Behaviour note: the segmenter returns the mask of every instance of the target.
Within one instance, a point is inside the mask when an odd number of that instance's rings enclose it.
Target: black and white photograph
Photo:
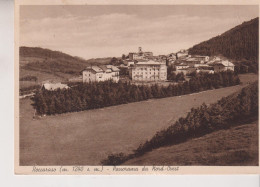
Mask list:
[[[78,5],[44,5],[18,4],[17,41],[16,45],[17,55],[16,65],[17,73],[17,110],[16,117],[18,167],[31,167],[30,172],[48,171],[52,172],[51,166],[71,166],[73,171],[82,170],[83,166],[98,166],[95,171],[99,171],[111,165],[113,171],[123,167],[125,171],[136,171],[134,166],[144,171],[176,171],[185,166],[197,167],[206,166],[259,166],[259,111],[258,107],[259,15],[259,5],[153,5],[90,5],[86,4]],[[150,166],[149,170],[145,170],[145,166]]]

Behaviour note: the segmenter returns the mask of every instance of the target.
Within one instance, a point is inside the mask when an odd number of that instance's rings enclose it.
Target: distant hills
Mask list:
[[[92,59],[86,60],[80,57],[72,56],[59,51],[53,51],[49,49],[46,49],[38,47],[24,47],[24,46],[19,49],[20,54],[19,59],[20,70],[19,68],[20,89],[26,90],[29,89],[33,89],[38,86],[42,84],[42,82],[48,81],[59,82],[67,82],[69,79],[79,77],[81,74],[81,72],[86,66],[98,64],[109,64],[112,58],[104,58]]]
[[[45,49],[37,47],[20,47],[20,65],[22,69],[37,71],[43,71],[49,73],[57,72],[76,75],[80,73],[80,71],[86,67],[87,65],[94,64],[102,64],[109,63],[111,59],[112,58],[105,58],[85,60],[85,59],[78,57],[71,56],[62,52],[57,51],[53,51],[49,49]]]
[[[249,21],[243,23],[218,36],[214,37],[209,40],[200,43],[196,45],[189,49],[189,54],[194,55],[198,54],[199,55],[206,55],[210,56],[215,55],[221,55],[229,59],[234,60],[243,60],[252,61],[258,64],[258,59],[259,59],[258,55],[259,27],[259,18],[256,18]]]

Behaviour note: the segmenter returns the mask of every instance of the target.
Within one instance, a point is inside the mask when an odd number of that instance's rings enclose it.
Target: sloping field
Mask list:
[[[254,166],[258,165],[258,122],[253,122],[255,123],[241,125],[227,130],[221,130],[204,136],[199,138],[193,139],[181,144],[159,148],[147,153],[142,156],[130,160],[121,165],[176,165],[180,166],[189,165],[214,165],[218,166],[233,165],[233,166],[240,165]]]
[[[231,94],[239,90],[247,84],[203,92],[189,95],[152,100],[141,102],[122,105],[100,109],[59,115],[55,116],[49,116],[33,120],[33,111],[30,99],[20,99],[20,165],[97,165],[111,153],[117,153],[121,152],[128,153],[153,136],[156,132],[169,126],[171,121],[175,120],[182,116],[185,116],[192,107],[198,107],[204,102],[207,104],[215,102],[224,96]]]
[[[43,81],[47,81],[49,80],[57,82],[61,82],[72,77],[73,77],[73,75],[57,72],[55,74],[53,73],[42,72],[38,71],[34,71],[30,70],[20,69],[20,78],[28,76],[28,75],[37,77],[38,80],[36,82],[34,81],[19,81],[20,85],[20,88],[25,88],[29,86],[36,85],[41,85]]]

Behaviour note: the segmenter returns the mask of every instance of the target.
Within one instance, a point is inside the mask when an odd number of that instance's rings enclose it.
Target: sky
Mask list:
[[[51,6],[45,5],[36,6],[30,5],[23,5],[20,9],[20,46],[37,47],[41,47],[61,51],[68,54],[88,59],[92,58],[113,57],[119,57],[130,52],[137,52],[138,47],[142,47],[143,51],[153,51],[154,55],[165,54],[176,52],[181,49],[188,49],[194,45],[218,35],[244,22],[259,16],[258,6],[240,5],[233,6],[229,5],[123,5],[72,5],[74,6],[64,5]]]

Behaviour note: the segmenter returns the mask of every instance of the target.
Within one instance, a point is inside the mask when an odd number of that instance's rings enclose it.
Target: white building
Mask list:
[[[130,70],[129,74],[133,81],[163,81],[167,80],[167,67],[165,63],[158,62],[150,60],[151,61],[144,62],[140,62],[136,63],[133,67],[130,68]]]
[[[208,62],[209,60],[209,56],[195,55],[192,56],[192,57],[198,60],[202,61],[202,63]]]
[[[229,71],[234,71],[234,69],[235,65],[229,61],[227,60],[219,60],[221,61],[216,61],[213,63],[214,71],[215,72],[217,73],[218,72],[226,71],[231,70]]]
[[[186,69],[191,66],[188,65],[186,64],[179,64],[174,67],[176,67],[176,71],[184,69]]]
[[[58,83],[54,83],[46,82],[48,83],[44,83],[42,84],[42,88],[43,88],[47,90],[52,91],[60,89],[68,89],[69,87],[68,88],[67,84]]]
[[[132,66],[136,63],[133,61],[128,61],[127,64],[127,65],[129,68],[132,64]]]
[[[83,77],[83,83],[87,82],[97,82],[109,80],[113,80],[114,82],[118,82],[119,80],[119,72],[120,70],[116,67],[112,65],[101,65],[99,66],[90,66],[85,69],[82,71]]]

